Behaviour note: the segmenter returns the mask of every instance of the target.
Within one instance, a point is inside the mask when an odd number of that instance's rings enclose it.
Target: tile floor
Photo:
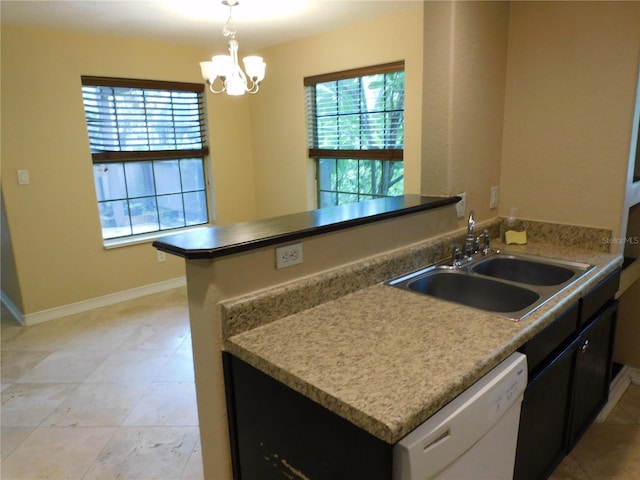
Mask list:
[[[182,288],[27,327],[20,327],[3,308],[1,339],[2,424],[0,477],[4,480],[85,479],[203,480],[192,360],[191,341],[186,302],[186,290]]]
[[[3,308],[1,338],[2,424],[0,478],[4,480],[90,480],[94,479],[203,480],[190,339],[185,289],[181,288],[29,327],[19,327]],[[632,384],[605,422],[594,424],[552,476],[552,480],[640,479],[640,386]]]
[[[552,480],[632,480],[640,479],[640,385],[632,384],[608,416],[604,422],[594,423],[573,450],[563,461],[551,477]]]

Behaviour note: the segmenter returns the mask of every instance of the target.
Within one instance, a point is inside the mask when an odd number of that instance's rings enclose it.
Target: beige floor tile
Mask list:
[[[50,321],[27,327],[22,327],[24,331],[3,345],[3,350],[38,351],[52,351],[59,350],[74,337],[82,331],[83,326],[79,324],[66,324],[62,326],[61,322],[57,320]]]
[[[157,325],[166,327],[169,326],[184,326],[189,327],[189,320],[188,311],[185,305],[162,306],[162,308],[155,308],[149,309],[149,311],[146,315],[145,324],[152,325]]]
[[[618,403],[617,407],[618,406],[631,417],[632,421],[637,424],[640,424],[640,385],[631,384]]]
[[[203,480],[204,478],[201,447],[199,438],[195,445],[186,467],[180,480]]]
[[[108,323],[107,324],[93,325],[86,326],[75,336],[68,341],[64,346],[64,350],[107,350],[112,351],[120,348],[125,341],[139,328],[139,325],[130,323],[113,325]]]
[[[130,335],[125,340],[119,348],[123,350],[132,350],[136,349],[143,350],[176,350],[182,343],[189,331],[188,325],[181,325],[168,326],[160,325],[141,325]]]
[[[636,423],[634,419],[630,413],[623,409],[619,402],[610,412],[605,420],[605,423],[612,424],[632,424]]]
[[[24,375],[15,381],[18,383],[80,383],[88,377],[105,361],[109,354],[108,352],[98,351],[74,351],[61,350],[52,353],[35,366]]]
[[[6,343],[8,343],[13,340],[25,331],[24,329],[5,307],[3,303],[0,307],[0,322],[2,326],[2,329],[0,337],[0,344],[3,348]]]
[[[19,384],[15,383],[2,392],[1,426],[36,427],[50,415],[69,395],[79,384]]]
[[[63,480],[80,480],[115,432],[115,428],[73,428],[41,427],[35,429],[8,457],[2,464],[2,480]]]
[[[1,354],[2,363],[1,368],[1,374],[2,382],[12,383],[24,375],[53,352],[49,351],[21,351],[3,350]]]
[[[147,383],[84,383],[76,388],[52,413],[42,424],[46,426],[88,426],[119,427],[138,403],[150,384]],[[167,401],[171,401],[170,396]]]
[[[194,375],[193,356],[190,344],[187,348],[181,347],[176,350],[154,380],[157,382],[194,382]]]
[[[198,421],[195,388],[194,383],[152,383],[131,413],[123,422],[123,426],[198,426]]]
[[[2,474],[1,479],[83,479],[88,470],[91,478],[163,480],[204,480],[193,379],[193,364],[185,288],[181,288],[27,327],[20,326],[2,310],[1,352],[2,394]],[[130,422],[153,425],[125,427],[120,426],[128,417]]]
[[[199,435],[197,427],[121,427],[112,437],[102,452],[86,474],[83,480],[144,479],[164,479],[168,480],[180,479],[196,444]]]
[[[564,458],[562,462],[549,478],[552,480],[589,480],[589,478],[572,455],[569,455]]]
[[[107,358],[86,380],[88,382],[147,382],[155,378],[167,362],[173,351],[154,350],[144,351],[137,350],[127,351],[113,351]]]
[[[640,478],[640,428],[636,425],[594,423],[571,453],[591,480],[601,479],[634,480]]]
[[[1,437],[0,441],[1,453],[1,458],[3,462],[6,459],[10,453],[14,451],[22,442],[36,427],[7,427],[3,426],[1,429]]]

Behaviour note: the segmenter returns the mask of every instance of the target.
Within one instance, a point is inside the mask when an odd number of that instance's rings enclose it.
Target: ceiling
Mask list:
[[[164,41],[181,44],[206,47],[219,45],[223,42],[222,28],[229,14],[229,7],[222,5],[220,0],[56,0],[50,1],[14,0],[0,0],[0,17],[2,25],[31,26]],[[238,32],[237,37],[244,51],[254,50],[321,33],[351,24],[359,23],[378,17],[418,8],[423,0],[239,0],[239,4],[233,10],[233,18]]]

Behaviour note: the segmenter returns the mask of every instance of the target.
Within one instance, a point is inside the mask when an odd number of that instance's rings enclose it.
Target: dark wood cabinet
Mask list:
[[[388,444],[235,357],[224,352],[225,381],[227,392],[234,480],[280,480],[290,478],[327,480],[342,479],[390,480],[392,473],[392,445]]]
[[[614,331],[617,307],[614,297],[619,281],[619,269],[601,282],[578,302],[521,348],[521,352],[528,355],[530,377],[522,405],[514,474],[515,479],[545,479],[554,471],[566,454],[570,452],[607,402],[611,368]]]
[[[566,420],[569,414],[572,378],[575,362],[577,340],[573,336],[573,341],[563,343],[568,337],[563,337],[553,350],[549,346],[550,333],[560,329],[555,323],[563,324],[569,319],[574,322],[572,333],[574,333],[577,317],[577,308],[572,310],[561,317],[540,333],[540,338],[536,337],[522,350],[536,352],[542,349],[538,342],[547,345],[547,350],[554,353],[543,362],[533,362],[530,368],[531,372],[528,385],[522,402],[514,476],[515,479],[530,480],[547,478],[562,460],[565,454]],[[557,348],[562,344],[565,348]]]
[[[576,362],[573,386],[573,396],[570,426],[568,433],[567,448],[567,453],[570,452],[591,424],[608,399],[611,364],[611,357],[614,335],[614,323],[617,306],[617,302],[613,302],[586,328],[577,341],[576,352]]]

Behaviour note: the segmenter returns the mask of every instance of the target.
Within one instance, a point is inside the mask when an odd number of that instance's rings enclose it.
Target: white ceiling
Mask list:
[[[182,44],[206,47],[223,45],[222,28],[228,16],[229,9],[218,0],[0,0],[0,17],[2,25],[14,25],[33,26],[165,41]],[[239,0],[239,5],[233,8],[233,16],[237,30],[237,39],[245,52],[328,31],[351,24],[359,23],[370,19],[417,8],[423,0]]]

